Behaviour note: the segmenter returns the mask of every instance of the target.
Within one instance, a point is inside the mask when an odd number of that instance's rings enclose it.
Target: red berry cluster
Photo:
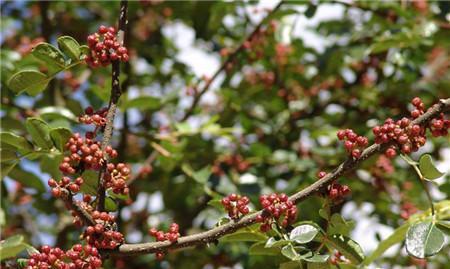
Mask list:
[[[372,130],[375,136],[375,143],[380,144],[393,141],[397,144],[386,149],[385,154],[387,157],[392,158],[397,154],[396,149],[399,148],[403,154],[408,154],[417,150],[426,143],[426,127],[430,128],[433,136],[444,136],[448,134],[448,130],[450,127],[450,120],[444,119],[444,115],[441,113],[440,117],[432,120],[430,126],[411,125],[411,119],[404,117],[402,119],[395,121],[389,118],[385,120],[384,124],[380,126],[375,126]],[[411,113],[411,118],[415,119],[424,114],[425,107],[420,98],[416,97],[411,102],[415,108]]]
[[[283,193],[279,194],[261,195],[259,199],[261,205],[266,211],[262,214],[257,216],[257,222],[261,222],[260,230],[263,232],[269,231],[274,223],[278,224],[285,228],[290,224],[294,222],[296,218],[297,214],[297,208],[295,204],[288,200],[288,196]]]
[[[336,203],[342,202],[343,200],[346,196],[350,195],[351,191],[351,189],[346,185],[341,185],[337,183],[333,183],[328,186],[328,197],[333,201]]]
[[[69,190],[73,193],[76,193],[80,191],[80,188],[83,183],[83,179],[81,177],[77,177],[73,182],[69,177],[64,177],[58,182],[52,178],[48,180],[48,185],[52,188],[51,192],[54,197],[60,197],[62,193],[61,187]]]
[[[105,188],[112,188],[112,191],[117,194],[123,194],[127,195],[129,193],[129,189],[126,184],[130,174],[130,169],[126,164],[122,163],[115,164],[111,163],[108,163],[106,172],[103,178],[104,180]]]
[[[69,251],[65,252],[59,248],[52,248],[48,246],[41,246],[41,253],[33,253],[28,260],[25,269],[47,269],[51,268],[64,269],[92,269],[99,268],[103,265],[98,251],[96,248],[89,245],[83,246],[79,244],[75,244]]]
[[[104,155],[99,142],[89,138],[83,139],[79,133],[75,133],[69,140],[65,145],[66,149],[70,151],[70,155],[65,157],[59,167],[62,172],[66,174],[75,174],[78,168],[82,165],[84,169],[92,169],[97,170],[101,168],[103,160]]]
[[[90,49],[90,55],[86,58],[86,62],[92,67],[107,66],[112,62],[118,60],[125,62],[129,61],[129,57],[127,49],[119,43],[116,37],[116,29],[113,27],[107,27],[102,25],[99,28],[97,33],[92,34],[88,36],[87,41],[88,45]]]
[[[268,27],[264,29],[264,28],[259,29],[255,34],[251,36],[251,38],[245,41],[242,46],[248,53],[248,60],[251,62],[261,59],[264,55],[265,51],[265,45],[269,44],[268,37],[272,35],[276,31],[277,26],[275,21],[271,21]]]
[[[149,235],[153,237],[155,237],[156,241],[165,241],[167,240],[171,242],[176,242],[180,236],[179,231],[179,225],[175,223],[172,223],[169,228],[168,232],[165,233],[165,232],[157,230],[156,228],[152,228],[148,230]],[[156,252],[156,258],[161,261],[164,257],[164,253],[162,252]]]
[[[225,170],[231,168],[235,169],[240,173],[242,173],[248,170],[250,166],[250,164],[248,161],[244,160],[243,156],[237,154],[235,155],[229,155],[215,161],[214,165],[212,168],[212,173],[218,175],[223,175]]]
[[[115,224],[115,217],[105,212],[94,211],[92,214],[92,218],[97,223],[93,226],[88,226],[84,232],[84,236],[88,243],[100,249],[113,249],[115,248],[124,242],[124,237],[120,232],[112,230]]]
[[[449,132],[450,126],[450,120],[448,119],[444,119],[444,113],[441,113],[439,117],[439,118],[432,119],[429,127],[431,131],[433,136],[436,137],[443,136],[447,136]]]
[[[222,204],[227,211],[230,218],[235,220],[240,218],[240,217],[249,213],[249,210],[248,205],[250,202],[249,198],[246,196],[241,196],[233,193],[223,198],[221,201]]]
[[[368,145],[368,140],[366,137],[357,135],[354,131],[350,129],[345,129],[347,130],[340,130],[337,132],[337,136],[339,140],[344,141],[344,146],[347,152],[351,154],[352,157],[356,159],[360,157],[361,154],[363,149]]]
[[[85,109],[85,115],[80,116],[79,119],[80,122],[86,124],[93,124],[98,127],[103,126],[106,124],[106,117],[108,110],[108,108],[103,108],[97,111],[93,111],[95,110],[90,106]]]

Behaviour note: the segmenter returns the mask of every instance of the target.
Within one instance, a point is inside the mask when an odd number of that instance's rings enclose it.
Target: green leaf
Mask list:
[[[89,55],[90,51],[90,48],[86,45],[82,45],[79,47],[81,55]]]
[[[221,199],[213,199],[209,201],[208,202],[207,204],[216,208],[220,210],[223,210],[223,206],[221,202]]]
[[[329,207],[327,208],[323,208],[319,209],[319,216],[322,217],[322,218],[327,220],[329,215]]]
[[[117,204],[114,199],[113,199],[110,197],[106,197],[105,200],[105,210],[110,212],[117,211],[117,207],[118,208]]]
[[[265,243],[263,242],[259,242],[252,245],[249,250],[249,254],[252,255],[262,255],[275,256],[279,255],[280,251],[279,249],[275,248],[269,248],[265,247]]]
[[[406,249],[409,254],[417,258],[423,258],[435,255],[437,253],[441,250],[445,243],[445,236],[443,232],[437,228],[433,220],[429,219],[424,221],[419,222],[411,226],[408,230],[406,237]]]
[[[350,221],[346,221],[340,214],[336,213],[331,216],[330,221],[329,229],[328,229],[327,233],[332,235],[333,234],[340,234],[346,236],[348,236],[350,232],[353,228],[354,227],[354,223]]]
[[[316,253],[310,252],[307,253],[300,256],[301,259],[312,263],[326,263],[329,258],[329,256],[328,254],[324,254],[324,255]]]
[[[20,166],[15,166],[10,172],[8,176],[14,180],[18,182],[19,182],[26,187],[29,187],[35,189],[39,192],[41,192],[41,193],[46,191],[45,185],[44,184],[38,176],[31,172],[26,171],[19,167]]]
[[[5,227],[4,226],[6,223],[6,219],[4,210],[1,208],[0,209],[0,226],[1,226]]]
[[[50,136],[55,146],[59,151],[64,152],[64,147],[67,142],[72,135],[72,133],[69,129],[61,127],[57,127],[59,128],[54,128],[50,130]]]
[[[2,179],[9,174],[12,169],[17,165],[19,161],[17,160],[13,160],[15,161],[7,162],[1,162],[0,165],[0,171],[1,179]]]
[[[77,121],[78,119],[70,110],[64,107],[52,106],[49,106],[42,108],[37,111],[40,116],[47,119],[47,118],[52,119],[68,119],[72,121]]]
[[[107,192],[109,196],[115,199],[124,200],[126,200],[130,198],[130,196],[129,195],[121,194],[117,194],[112,191],[112,189],[109,189]]]
[[[194,172],[192,176],[194,180],[202,184],[205,184],[208,180],[211,174],[211,170],[210,166],[207,166],[198,171]]]
[[[24,70],[16,73],[9,79],[8,83],[8,87],[17,94],[18,94],[24,91],[33,96],[37,95],[41,92],[46,88],[50,78],[46,75],[38,71],[32,70]]]
[[[314,16],[317,9],[317,5],[310,4],[307,9],[304,13],[305,17],[310,18],[312,18]]]
[[[17,268],[26,268],[27,262],[28,264],[28,259],[20,258],[18,260],[17,258],[17,263],[19,267]]]
[[[319,233],[320,229],[317,227],[311,224],[304,224],[294,228],[291,232],[289,236],[290,240],[294,241],[300,244],[304,244],[309,242],[313,240],[315,236]]]
[[[33,150],[33,146],[32,145],[28,140],[23,137],[10,132],[1,132],[0,135],[0,141],[7,144],[11,145],[19,149],[22,149],[27,151],[31,151]]]
[[[227,235],[226,235],[219,240],[222,242],[252,242],[265,241],[267,240],[267,236],[257,232],[244,231],[240,231],[235,233]]]
[[[17,160],[20,158],[17,155],[15,150],[7,149],[0,148],[0,162],[7,162],[13,160]]]
[[[273,237],[272,237],[268,239],[265,244],[265,247],[269,248],[272,247],[280,247],[288,244],[291,242],[288,240],[277,240]]]
[[[296,261],[288,261],[290,262],[281,263],[279,267],[279,269],[300,269],[302,268],[301,263],[302,262]]]
[[[437,228],[438,228],[445,233],[450,236],[450,221],[440,220],[436,223]]]
[[[427,179],[431,180],[436,179],[444,175],[444,173],[440,172],[435,166],[430,155],[429,154],[425,154],[420,157],[419,162],[419,168],[421,172],[422,175]]]
[[[156,110],[160,108],[161,107],[161,103],[160,99],[155,97],[149,96],[144,96],[129,100],[125,103],[125,109],[134,108],[136,108],[140,110]]]
[[[50,129],[47,123],[44,121],[38,118],[28,118],[26,122],[25,126],[32,138],[34,143],[39,147],[45,149],[49,149],[53,147],[53,143],[50,137]]]
[[[14,235],[14,236],[7,238],[7,239],[0,242],[0,260],[3,260],[9,258],[14,257],[21,252],[26,249],[27,245],[28,244],[23,243],[24,239],[23,235]]]
[[[291,260],[294,261],[300,260],[300,255],[297,253],[292,244],[288,244],[281,249],[281,253],[286,257]]]
[[[70,36],[62,36],[57,39],[57,41],[59,49],[71,59],[75,62],[80,60],[80,58],[81,52],[79,43],[72,37]]]
[[[357,264],[361,263],[364,259],[364,254],[361,248],[358,243],[357,243],[351,239],[342,235],[333,235],[327,239],[325,242],[325,244],[332,248],[334,248],[341,252],[344,256],[352,262],[352,263]]]
[[[97,191],[98,181],[98,172],[96,172],[92,170],[88,170],[84,172],[83,171],[82,177],[84,181],[85,182],[81,185],[80,189],[82,193],[93,195],[96,195]]]
[[[308,263],[307,265],[307,269],[324,269],[331,268],[329,263],[325,262],[327,263],[321,263],[311,262],[313,263]]]
[[[189,164],[185,163],[183,164],[182,165],[182,169],[187,175],[191,177],[197,182],[201,184],[205,184],[208,180],[211,174],[211,170],[210,166],[207,166],[198,171],[194,171],[192,167]]]
[[[61,163],[63,159],[63,154],[42,154],[42,155],[39,160],[40,164],[41,171],[50,174],[50,176],[56,179],[57,178],[61,178],[62,174],[60,170],[58,165],[54,165]]]
[[[379,243],[377,248],[372,253],[372,254],[364,259],[363,264],[364,265],[368,266],[369,265],[379,257],[387,250],[392,246],[403,241],[405,237],[410,224],[411,223],[407,222],[406,223],[399,227],[388,237]]]
[[[33,56],[45,64],[49,71],[49,74],[54,74],[60,71],[65,68],[65,60],[63,54],[57,48],[50,44],[44,42],[39,44],[35,47],[33,49],[31,53]]]

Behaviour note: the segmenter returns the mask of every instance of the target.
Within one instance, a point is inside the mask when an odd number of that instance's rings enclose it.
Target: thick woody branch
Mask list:
[[[187,119],[191,116],[202,97],[209,89],[214,80],[219,76],[222,71],[224,71],[229,64],[232,63],[239,53],[244,50],[246,42],[250,41],[253,37],[257,35],[262,27],[275,12],[280,8],[284,1],[280,1],[271,11],[255,28],[251,33],[227,58],[213,75],[210,79],[206,80],[205,83],[199,92],[197,92],[194,98],[192,105],[190,106],[181,120],[181,121],[185,121]]]
[[[232,233],[239,229],[250,225],[256,222],[256,217],[265,212],[262,210],[246,216],[235,222],[231,222],[204,232],[179,238],[177,242],[173,243],[169,241],[134,244],[123,244],[118,249],[106,252],[112,255],[135,255],[182,248],[199,245],[203,245],[215,242],[224,235]],[[328,186],[332,182],[336,180],[344,174],[352,170],[365,160],[374,155],[386,149],[391,143],[374,144],[364,150],[360,158],[356,159],[350,158],[341,164],[333,171],[314,183],[300,191],[292,195],[289,199],[293,202],[298,203],[319,192]],[[441,113],[450,110],[450,98],[446,99],[442,99],[425,113],[410,123],[413,124],[425,125],[432,119],[436,117]]]
[[[106,118],[106,124],[104,130],[102,144],[103,151],[110,143],[112,137],[113,131],[113,125],[118,103],[120,97],[122,93],[121,91],[119,78],[120,74],[120,60],[112,61],[112,80],[110,101]],[[118,29],[118,35],[117,39],[121,46],[123,44],[126,30],[127,20],[128,1],[122,0],[120,3],[120,13]],[[104,169],[99,172],[99,181],[97,193],[98,203],[96,208],[100,211],[104,211],[105,195],[105,188],[102,180]]]

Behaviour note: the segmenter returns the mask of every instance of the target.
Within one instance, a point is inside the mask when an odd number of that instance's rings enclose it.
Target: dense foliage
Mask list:
[[[259,2],[176,1],[101,2],[97,1],[23,2],[6,1],[1,3],[1,228],[0,254],[2,267],[55,268],[354,268],[372,265],[391,268],[395,265],[441,268],[449,263],[450,199],[449,158],[440,170],[432,162],[443,162],[449,151],[450,64],[450,2],[429,2],[421,0],[394,2],[287,1],[267,9]],[[373,238],[364,238],[362,222],[369,222],[368,229]],[[207,230],[215,234],[195,241],[196,234]],[[142,251],[133,243],[158,242]],[[383,254],[396,243],[398,248],[388,256]],[[362,240],[372,241],[372,249],[365,249]],[[210,65],[216,58],[220,63],[215,67]],[[195,68],[209,72],[202,76]]]

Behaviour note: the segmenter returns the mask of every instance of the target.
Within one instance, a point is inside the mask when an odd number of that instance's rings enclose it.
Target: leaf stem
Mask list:
[[[415,161],[411,160],[408,156],[401,154],[400,156],[409,164],[414,168],[419,177],[419,180],[426,194],[430,205],[432,216],[436,215],[435,214],[435,211],[433,201],[431,195],[427,186],[425,182],[425,179]]]

